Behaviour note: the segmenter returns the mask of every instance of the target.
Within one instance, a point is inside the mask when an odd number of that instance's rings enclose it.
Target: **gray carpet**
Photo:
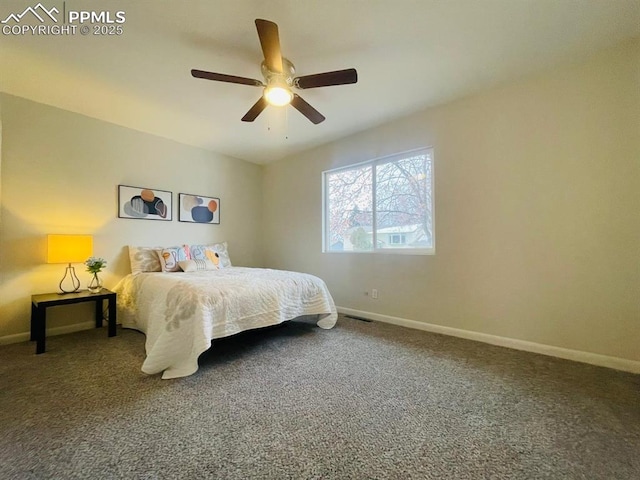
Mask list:
[[[546,479],[640,479],[640,376],[378,323],[366,323],[341,317],[335,330],[325,331],[308,322],[291,322],[277,328],[235,336],[218,342],[201,357],[200,369],[194,376],[168,381],[139,372],[144,355],[144,335],[130,330],[118,330],[118,337],[108,338],[104,328],[48,338],[46,354],[35,356],[32,342],[0,347],[0,479],[253,479]]]

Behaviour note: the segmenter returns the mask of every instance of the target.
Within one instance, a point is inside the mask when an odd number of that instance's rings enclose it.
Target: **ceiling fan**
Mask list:
[[[246,122],[252,122],[268,105],[283,106],[290,104],[306,117],[315,125],[325,120],[324,116],[291,89],[304,89],[357,83],[357,71],[353,68],[316,74],[295,77],[295,67],[290,61],[281,55],[278,27],[274,22],[257,18],[255,22],[264,57],[261,68],[264,81],[243,77],[192,69],[191,73],[193,77],[217,81],[260,87],[264,88],[263,94],[241,119]]]

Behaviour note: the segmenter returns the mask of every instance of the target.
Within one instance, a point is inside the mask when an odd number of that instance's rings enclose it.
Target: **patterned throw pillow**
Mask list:
[[[181,246],[177,247],[164,248],[157,250],[157,255],[163,272],[177,272],[181,270],[178,262],[191,259],[188,247]]]
[[[192,259],[178,262],[181,269],[185,272],[201,271],[205,271],[218,270],[218,266],[209,260],[194,260]]]
[[[223,242],[221,243],[206,245],[194,245],[190,246],[191,256],[192,259],[201,260],[210,260],[220,268],[227,268],[232,266],[227,248],[227,242]]]
[[[136,274],[143,272],[158,272],[162,270],[160,262],[156,251],[163,247],[148,247],[130,246],[128,247],[129,251],[129,256],[131,267],[131,273]]]

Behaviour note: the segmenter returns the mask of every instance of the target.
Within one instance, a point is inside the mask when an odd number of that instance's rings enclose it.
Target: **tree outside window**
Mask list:
[[[330,252],[364,252],[381,251],[389,253],[434,253],[433,202],[433,149],[423,149],[376,160],[341,169],[324,172],[325,205],[324,250]]]

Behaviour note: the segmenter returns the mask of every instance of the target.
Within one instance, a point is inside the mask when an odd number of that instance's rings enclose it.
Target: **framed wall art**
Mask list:
[[[172,221],[172,192],[142,187],[136,187],[124,185],[118,185],[118,217],[123,218],[155,220],[168,221]]]
[[[218,198],[183,193],[179,193],[179,211],[178,220],[182,222],[220,224],[220,199]]]

